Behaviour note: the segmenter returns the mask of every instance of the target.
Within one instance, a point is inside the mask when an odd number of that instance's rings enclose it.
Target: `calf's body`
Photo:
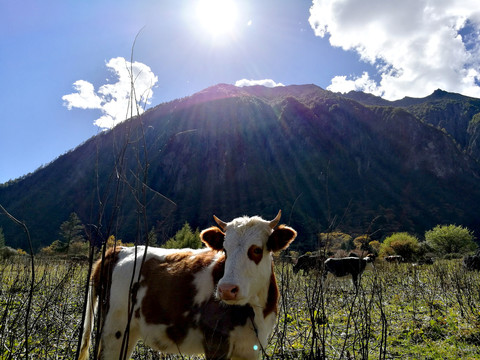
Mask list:
[[[265,345],[275,323],[279,293],[273,269],[271,252],[283,249],[295,238],[297,232],[286,226],[276,227],[280,213],[271,223],[258,217],[248,218],[238,218],[227,224],[217,219],[221,229],[213,227],[203,231],[200,236],[208,248],[197,250],[188,249],[172,250],[149,247],[144,260],[145,248],[120,248],[108,251],[103,262],[99,261],[94,268],[80,359],[87,359],[95,305],[98,296],[101,330],[101,338],[97,356],[101,359],[118,359],[125,355],[129,357],[138,340],[159,351],[167,353],[194,354],[204,353],[207,359],[256,359]]]
[[[339,278],[350,276],[355,287],[359,286],[358,285],[358,279],[365,270],[373,266],[374,256],[368,256],[364,258],[353,257],[335,258],[331,258],[327,259],[324,263],[324,277],[333,276]]]

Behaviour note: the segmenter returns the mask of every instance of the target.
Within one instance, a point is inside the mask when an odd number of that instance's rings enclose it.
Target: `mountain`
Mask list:
[[[171,236],[187,221],[193,228],[213,226],[212,214],[228,221],[237,216],[257,214],[272,219],[280,208],[283,212],[282,221],[294,227],[300,233],[295,245],[300,250],[314,249],[317,234],[333,227],[354,235],[368,233],[378,239],[397,231],[407,231],[421,236],[435,225],[447,223],[467,226],[480,235],[480,221],[477,215],[480,198],[480,165],[474,151],[468,151],[472,137],[457,118],[446,119],[449,128],[463,129],[464,147],[447,131],[435,125],[436,109],[455,101],[456,106],[472,109],[465,117],[474,112],[480,101],[455,94],[436,94],[414,101],[386,102],[364,94],[355,99],[326,91],[314,85],[304,85],[269,88],[258,86],[240,88],[220,83],[189,97],[162,104],[91,139],[34,173],[0,187],[0,202],[10,213],[28,225],[36,250],[58,238],[59,226],[75,211],[99,241],[111,234],[129,243],[155,226],[161,242]],[[0,221],[8,246],[27,248],[23,231],[1,214]]]
[[[474,120],[475,114],[480,119],[480,99],[463,96],[459,94],[449,93],[439,89],[428,96],[424,98],[414,98],[406,97],[403,99],[391,102],[372,95],[352,91],[344,96],[355,100],[365,105],[372,105],[391,106],[403,108],[415,116],[422,121],[444,130],[451,135],[461,149],[465,151],[480,162],[480,122]]]

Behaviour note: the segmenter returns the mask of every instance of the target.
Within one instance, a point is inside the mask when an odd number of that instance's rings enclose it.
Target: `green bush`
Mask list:
[[[412,235],[405,232],[395,233],[386,238],[380,247],[380,257],[391,255],[398,255],[402,256],[406,260],[412,260],[417,254],[420,249],[419,241],[418,238]]]
[[[5,260],[10,258],[19,254],[16,250],[8,246],[4,246],[0,248],[0,259]]]
[[[187,223],[185,223],[181,230],[178,231],[173,238],[170,239],[165,242],[162,247],[171,249],[178,248],[178,249],[183,248],[188,248],[197,249],[202,247],[202,243],[200,239],[199,230],[197,229],[194,233],[191,229],[190,225]]]
[[[444,255],[443,259],[444,258],[446,260],[459,259],[463,257],[463,254],[455,253],[451,253]]]
[[[430,230],[425,233],[425,240],[437,254],[444,255],[454,253],[464,254],[473,251],[477,248],[472,231],[462,226],[450,225],[438,225],[431,230]]]

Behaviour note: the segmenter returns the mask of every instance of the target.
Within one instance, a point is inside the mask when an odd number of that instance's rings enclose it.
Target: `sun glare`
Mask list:
[[[236,24],[237,14],[237,7],[233,0],[199,0],[197,7],[196,15],[201,25],[211,36],[220,37],[234,33],[233,32]]]

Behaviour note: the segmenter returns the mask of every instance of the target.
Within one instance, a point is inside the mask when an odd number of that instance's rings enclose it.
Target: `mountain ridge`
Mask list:
[[[456,143],[451,134],[414,115],[420,103],[413,110],[407,106],[382,106],[369,104],[310,85],[301,85],[273,88],[257,86],[240,88],[221,83],[188,97],[159,105],[109,131],[96,136],[27,177],[0,187],[0,203],[16,217],[25,220],[35,238],[35,249],[49,244],[58,237],[58,228],[73,210],[78,213],[84,224],[95,224],[101,236],[111,233],[128,242],[143,233],[138,228],[139,214],[144,213],[149,227],[155,226],[162,239],[168,238],[187,221],[194,227],[211,227],[213,214],[227,221],[236,216],[258,214],[268,218],[283,210],[283,221],[295,226],[301,235],[297,247],[304,250],[315,248],[317,233],[332,226],[357,235],[370,231],[378,239],[394,231],[407,231],[419,234],[441,222],[463,224],[478,232],[480,225],[473,212],[480,199],[478,184],[480,169],[477,158]],[[23,247],[22,235],[1,215],[0,226],[4,228],[7,244]],[[138,199],[146,198],[147,209],[138,209]],[[465,103],[475,109],[477,99],[468,98]],[[148,187],[142,187],[142,177],[146,178]]]

